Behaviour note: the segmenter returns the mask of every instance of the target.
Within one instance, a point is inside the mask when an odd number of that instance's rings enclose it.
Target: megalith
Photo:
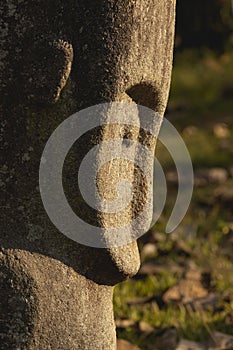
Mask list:
[[[0,2],[1,26],[0,60],[1,112],[1,180],[0,269],[0,350],[77,350],[112,350],[116,348],[116,338],[112,304],[112,296],[114,285],[136,274],[140,264],[140,260],[136,240],[123,245],[100,247],[82,244],[64,235],[51,221],[44,207],[40,193],[39,172],[43,151],[49,138],[57,127],[72,114],[99,104],[128,101],[134,105],[139,104],[155,111],[162,116],[165,110],[169,91],[173,52],[175,12],[175,0],[103,0],[99,1],[83,0],[76,1],[72,0],[8,0]],[[73,146],[66,158],[63,171],[65,192],[74,211],[94,226],[107,227],[111,221],[128,221],[136,215],[148,189],[136,168],[120,160],[109,165],[101,171],[97,183],[100,193],[108,199],[112,197],[112,186],[124,172],[136,188],[136,193],[126,213],[112,217],[92,210],[85,205],[78,190],[77,177],[77,166],[89,150],[100,142],[115,138],[131,141],[139,141],[154,152],[156,139],[152,135],[140,132],[140,115],[138,115],[139,128],[126,124],[100,126],[86,133]],[[104,157],[103,150],[99,150],[99,160]],[[114,180],[110,187],[109,178]]]

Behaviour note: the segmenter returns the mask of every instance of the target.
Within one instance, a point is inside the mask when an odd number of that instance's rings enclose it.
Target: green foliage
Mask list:
[[[191,113],[212,114],[218,112],[225,112],[230,110],[233,106],[233,87],[232,83],[233,71],[233,67],[232,63],[233,59],[233,53],[226,53],[219,57],[216,56],[213,52],[207,51],[203,52],[201,59],[195,51],[188,50],[180,54],[176,54],[172,79],[171,91],[170,108],[177,109],[185,109]]]

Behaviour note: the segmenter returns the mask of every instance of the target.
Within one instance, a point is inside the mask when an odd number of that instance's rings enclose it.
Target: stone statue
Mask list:
[[[0,350],[59,350],[101,350],[116,350],[116,338],[112,305],[112,295],[114,285],[136,274],[140,264],[138,249],[135,241],[119,247],[101,248],[80,244],[63,235],[51,222],[44,208],[40,195],[38,174],[42,152],[48,139],[58,125],[73,113],[97,104],[116,101],[131,101],[153,109],[162,116],[167,103],[172,65],[175,13],[175,0],[103,0],[99,1],[81,0],[59,0],[55,1],[41,0],[7,0],[0,3],[1,25],[0,63],[1,97],[1,146],[2,150],[1,179],[0,288]],[[102,126],[77,141],[67,158],[64,170],[64,186],[75,210],[92,222],[108,225],[109,217],[87,212],[76,189],[76,165],[90,148],[101,140],[111,137],[111,129]],[[150,135],[144,135],[126,125],[113,130],[113,134],[124,139],[135,140],[139,138],[154,151],[155,141]],[[139,184],[130,215],[138,210],[137,205],[145,190],[139,180],[137,171],[131,167],[128,171],[134,183]],[[123,164],[115,164],[114,168],[102,173],[99,180],[100,187],[106,188],[109,178],[116,178]]]

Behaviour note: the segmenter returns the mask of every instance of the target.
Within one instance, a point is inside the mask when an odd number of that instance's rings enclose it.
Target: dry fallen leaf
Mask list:
[[[201,283],[195,280],[187,279],[182,279],[178,284],[170,288],[165,292],[163,296],[163,300],[165,303],[174,302],[178,302],[187,303],[191,302],[196,299],[202,298],[206,296],[207,296],[208,292],[202,285]]]
[[[133,320],[129,319],[119,319],[119,318],[115,320],[116,327],[119,329],[119,328],[123,329],[127,329],[126,328],[134,326],[137,323]]]
[[[213,130],[214,133],[216,137],[220,139],[225,138],[231,137],[230,136],[230,132],[228,126],[224,123],[218,123],[214,125]]]
[[[208,346],[209,344],[208,350],[233,350],[233,336],[225,334],[218,332],[213,332],[211,335],[211,341],[210,339]]]
[[[140,323],[139,321],[138,327],[140,332],[147,333],[151,333],[155,331],[155,328],[153,327],[149,324],[143,321],[141,321]]]
[[[200,343],[195,342],[183,339],[182,339],[179,344],[177,348],[175,349],[178,350],[207,350],[205,346]]]
[[[122,339],[118,339],[117,342],[117,350],[140,350],[140,348],[135,345],[132,344],[127,341]]]

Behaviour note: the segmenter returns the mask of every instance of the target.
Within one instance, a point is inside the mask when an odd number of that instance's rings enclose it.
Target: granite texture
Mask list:
[[[163,116],[168,97],[172,64],[175,14],[175,0],[103,0],[99,1],[83,0],[52,1],[44,0],[8,0],[0,3],[0,37],[1,141],[1,159],[0,281],[0,350],[77,350],[112,350],[116,348],[116,339],[112,305],[112,294],[114,285],[134,275],[139,268],[140,260],[136,241],[121,247],[99,249],[78,244],[61,234],[50,221],[44,209],[39,192],[38,174],[41,155],[47,140],[57,126],[74,112],[99,103],[128,100],[152,108]],[[153,152],[156,140],[147,135],[141,135],[139,130],[125,127],[112,130],[103,126],[86,136],[83,142],[76,145],[66,160],[68,171],[64,170],[64,184],[72,206],[87,218],[107,227],[110,219],[106,216],[87,213],[84,205],[74,196],[76,184],[74,163],[82,158],[84,153],[99,141],[116,136],[126,139],[149,143]],[[128,212],[115,220],[128,220],[140,210],[139,202],[146,192],[139,173],[130,165],[126,172],[133,183],[138,184],[137,193]],[[108,188],[109,168],[99,178],[99,187],[106,196],[112,191]],[[124,163],[114,163],[111,175],[113,179],[118,177]]]

